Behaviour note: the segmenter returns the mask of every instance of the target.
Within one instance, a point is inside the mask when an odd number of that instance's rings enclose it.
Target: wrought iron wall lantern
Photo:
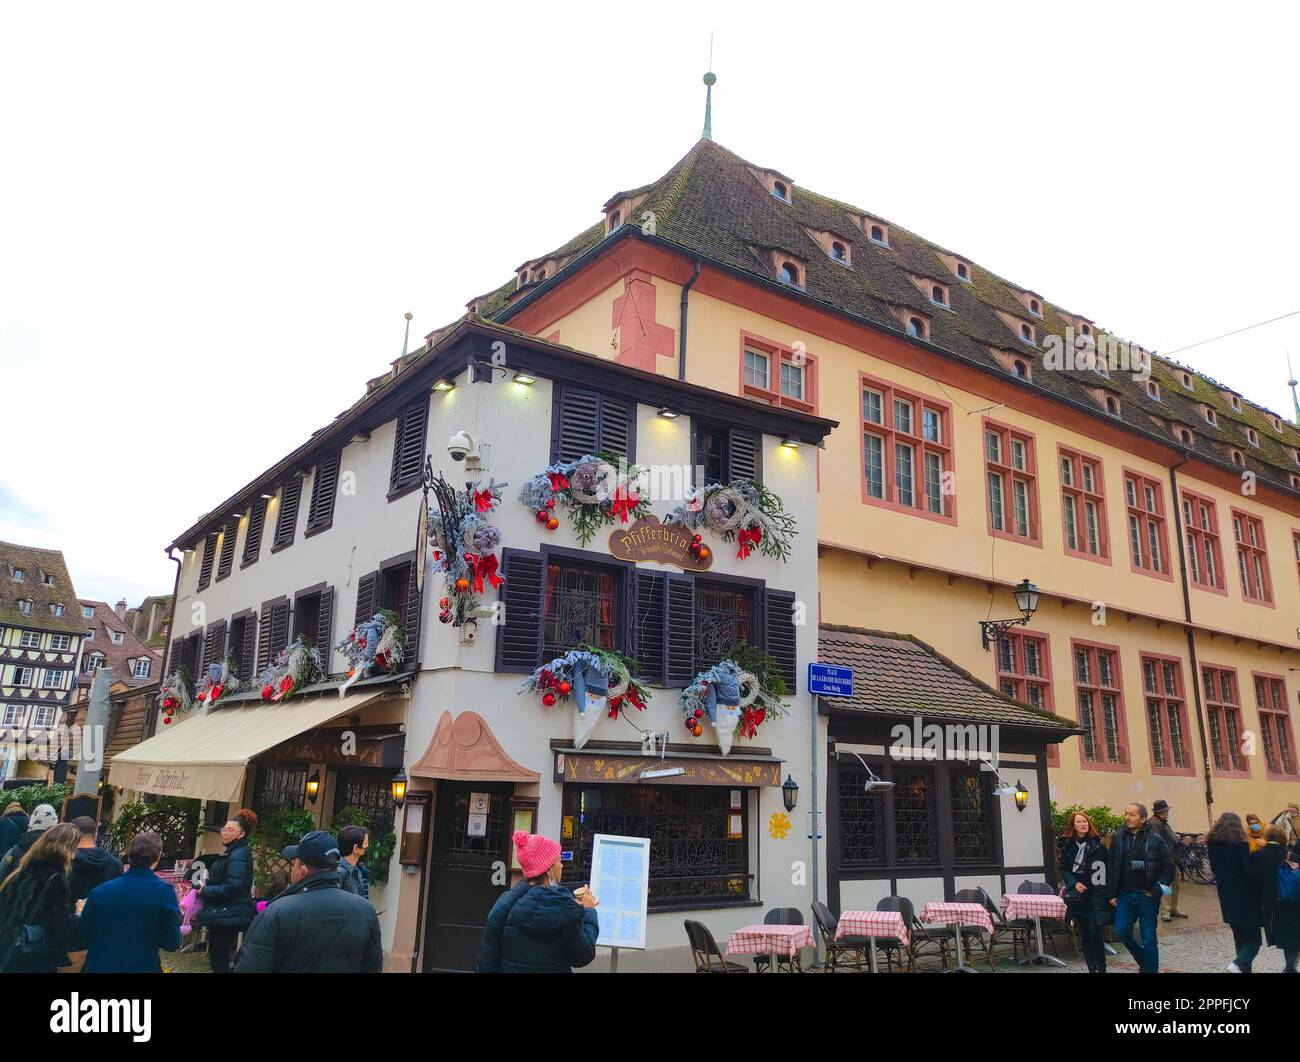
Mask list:
[[[1016,784],[1014,800],[1018,811],[1023,812],[1027,807],[1029,792],[1018,779]]]
[[[396,808],[401,809],[405,801],[408,779],[403,767],[394,778],[390,781],[390,792]]]
[[[1031,620],[1038,606],[1039,590],[1030,580],[1025,579],[1013,589],[1013,594],[1017,607],[1021,610],[1022,616],[1018,618],[998,620],[980,620],[982,647],[987,652],[992,644],[1002,639],[1012,626],[1027,625]]]
[[[784,805],[787,812],[793,812],[796,806],[797,802],[799,787],[794,781],[791,775],[788,774],[786,779],[782,786],[782,796]]]
[[[309,801],[314,803],[319,793],[320,785],[320,776],[319,771],[315,771],[310,777],[306,784],[306,794]]]

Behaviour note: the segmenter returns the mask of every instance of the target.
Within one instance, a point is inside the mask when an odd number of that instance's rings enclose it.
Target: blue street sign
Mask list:
[[[854,674],[852,668],[815,663],[808,664],[808,688],[810,693],[823,696],[848,697],[853,696],[853,680]]]

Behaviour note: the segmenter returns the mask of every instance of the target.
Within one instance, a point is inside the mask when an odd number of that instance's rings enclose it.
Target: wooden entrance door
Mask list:
[[[423,964],[423,970],[473,970],[487,915],[500,894],[508,888],[510,855],[509,799],[514,787],[506,783],[462,783],[439,781],[433,831]],[[485,836],[470,836],[469,828],[470,792],[488,793],[490,799]]]

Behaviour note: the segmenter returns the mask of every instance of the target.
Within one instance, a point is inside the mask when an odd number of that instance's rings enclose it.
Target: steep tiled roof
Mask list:
[[[93,637],[83,645],[83,663],[92,652],[104,656],[104,666],[111,667],[114,682],[123,682],[129,686],[145,686],[158,681],[163,661],[161,655],[138,638],[126,621],[116,615],[113,607],[104,602],[84,600],[78,602],[76,610],[80,618],[82,607],[94,608],[93,619],[82,619],[84,627],[93,631]],[[128,662],[147,655],[151,662],[150,676],[144,678],[134,678]],[[88,687],[93,676],[82,671],[77,677],[77,685]],[[114,644],[109,632],[117,632],[123,636],[121,644]]]
[[[1162,432],[1175,446],[1174,423],[1188,427],[1194,434],[1193,452],[1229,464],[1231,446],[1243,451],[1246,469],[1289,491],[1291,475],[1300,473],[1290,448],[1300,447],[1300,428],[1282,418],[1281,432],[1274,430],[1270,412],[1243,400],[1241,412],[1233,411],[1221,385],[1176,362],[1154,357],[1153,376],[1161,386],[1161,401],[1149,397],[1144,384],[1122,370],[1103,377],[1089,371],[1045,371],[1044,349],[1021,340],[998,314],[1003,313],[1033,324],[1039,336],[1066,336],[1078,315],[1042,297],[1039,316],[1032,315],[1016,293],[1030,291],[871,212],[792,186],[789,204],[773,197],[755,173],[758,168],[714,142],[702,139],[660,179],[635,191],[646,196],[635,213],[653,212],[657,237],[723,265],[771,282],[778,278],[759,250],[780,249],[806,262],[805,293],[812,299],[897,333],[903,329],[889,307],[920,311],[930,319],[930,342],[1001,376],[1007,373],[988,347],[1011,352],[1031,363],[1033,386],[1056,396],[1103,410],[1106,394],[1120,399],[1119,420],[1145,432]],[[605,231],[599,223],[542,259],[559,258],[561,268],[602,241]],[[828,231],[851,243],[851,267],[831,259],[811,235]],[[492,319],[513,304],[514,283],[478,300],[478,314]],[[949,287],[950,309],[934,305],[908,276],[938,279]],[[870,240],[855,218],[888,224],[888,247]],[[940,255],[952,255],[970,264],[970,283],[958,279]],[[1108,340],[1123,340],[1085,317],[1102,349]],[[1219,414],[1217,428],[1206,423],[1197,403],[1211,404]],[[1184,390],[1178,375],[1184,367],[1193,374],[1193,391]],[[1259,447],[1249,444],[1241,425],[1249,425],[1259,432]],[[924,352],[917,350],[918,370],[927,372]]]
[[[77,604],[77,597],[63,555],[60,551],[0,542],[0,623],[34,629],[81,634],[87,629]],[[32,601],[30,613],[23,613],[18,605],[20,600]],[[51,606],[63,604],[63,616],[54,616]],[[13,578],[15,569],[23,570],[23,580],[17,583]],[[47,586],[45,576],[52,578]]]
[[[1035,728],[1050,731],[1062,739],[1077,730],[1071,721],[1011,699],[985,683],[912,636],[837,625],[822,625],[819,630],[819,662],[854,669],[854,695],[850,698],[828,698],[826,703],[834,710],[894,717],[912,717]]]
[[[152,647],[165,645],[165,637],[170,621],[171,595],[152,595],[145,598],[140,605],[126,610],[125,621],[135,635]],[[155,626],[153,636],[145,639],[152,611]]]

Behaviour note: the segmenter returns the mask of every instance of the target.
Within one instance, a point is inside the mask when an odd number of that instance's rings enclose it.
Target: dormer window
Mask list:
[[[620,211],[613,211],[609,218],[608,229],[609,233],[615,231],[622,225]]]
[[[907,334],[912,337],[924,339],[927,338],[927,324],[923,318],[915,316],[910,316],[907,322]]]
[[[771,193],[773,197],[785,203],[790,203],[790,197],[788,187],[782,180],[775,180],[772,185]]]
[[[1291,450],[1291,455],[1294,462],[1298,465],[1300,465],[1300,448],[1294,448],[1294,446]]]
[[[781,265],[779,272],[779,276],[782,283],[794,287],[802,287],[803,285],[800,269],[797,264],[788,260],[784,260]]]
[[[1035,344],[1035,335],[1034,328],[1028,324],[1022,324],[1020,327],[1020,338],[1024,341],[1031,344]]]
[[[1161,401],[1161,393],[1159,384],[1152,380],[1148,380],[1146,387],[1148,396],[1153,400],[1158,402]]]
[[[833,260],[848,264],[848,250],[845,244],[838,241],[832,242],[830,256]]]
[[[932,284],[930,294],[931,301],[937,305],[945,307],[949,307],[948,290],[943,285],[937,284]]]
[[[886,227],[878,223],[874,223],[869,226],[869,238],[874,242],[884,246],[888,246],[888,232]]]
[[[15,567],[12,571],[12,580],[16,582],[23,582],[24,580],[25,574],[23,569]]]
[[[1042,316],[1041,309],[1041,305],[1038,299],[1030,298],[1028,305],[1030,312],[1037,316]]]
[[[1119,400],[1112,396],[1106,397],[1106,410],[1108,414],[1117,417],[1120,415],[1120,405]]]
[[[94,619],[94,608],[91,606],[83,606],[83,618],[88,619]]]
[[[1291,487],[1294,489],[1300,490],[1300,477],[1292,473],[1289,478]],[[1300,553],[1297,553],[1297,560],[1300,564]],[[1300,544],[1299,542],[1296,549],[1300,550]]]
[[[1241,410],[1240,396],[1233,394],[1228,397],[1234,411],[1240,412]]]
[[[1085,336],[1091,337],[1092,333],[1090,325],[1086,323],[1081,323],[1081,333]]]
[[[1206,406],[1204,412],[1205,419],[1208,424],[1217,427],[1217,416],[1213,408]]]
[[[55,578],[53,574],[42,572],[42,581],[44,586],[55,586]]]
[[[1232,463],[1238,467],[1244,467],[1244,455],[1241,451],[1234,448],[1230,452]]]
[[[958,261],[956,269],[956,274],[958,278],[966,281],[970,281],[969,268],[965,262]]]
[[[1181,382],[1183,387],[1189,391],[1194,389],[1192,379],[1189,373],[1183,372],[1181,375]]]
[[[1194,446],[1194,438],[1191,432],[1183,427],[1178,430],[1178,436],[1183,445],[1190,447]]]
[[[109,633],[112,644],[119,645],[124,643],[124,633],[122,632],[110,629]]]
[[[1282,433],[1282,426],[1281,419],[1275,415],[1272,415],[1271,420],[1274,432]]]
[[[64,612],[64,605],[61,603],[52,603],[50,606],[51,614],[56,617],[62,617]]]
[[[25,614],[30,614],[32,610],[32,601],[28,599],[19,599],[17,603],[20,613]]]
[[[1018,379],[1027,380],[1031,378],[1029,365],[1022,359],[1015,359],[1013,363],[1013,373]]]
[[[1253,446],[1259,447],[1259,439],[1257,431],[1250,427],[1246,427],[1245,432],[1248,442]]]

